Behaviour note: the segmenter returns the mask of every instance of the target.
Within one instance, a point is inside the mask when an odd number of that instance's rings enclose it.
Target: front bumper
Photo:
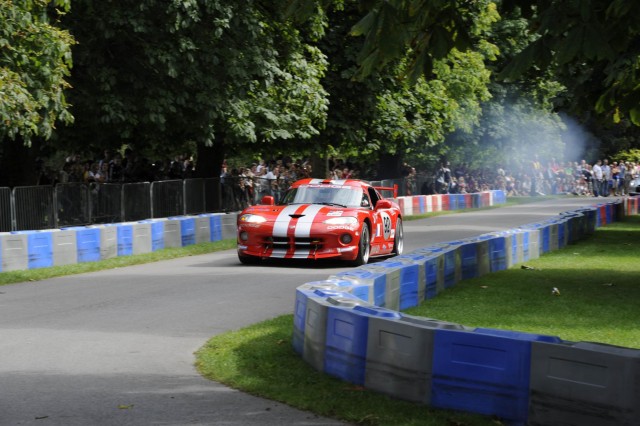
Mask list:
[[[339,258],[343,260],[354,260],[358,252],[359,234],[354,227],[343,227],[335,232],[333,230],[320,233],[313,233],[307,237],[293,236],[280,237],[272,235],[268,232],[263,232],[258,228],[239,225],[237,247],[239,256],[252,256],[262,258],[320,259],[331,258]]]

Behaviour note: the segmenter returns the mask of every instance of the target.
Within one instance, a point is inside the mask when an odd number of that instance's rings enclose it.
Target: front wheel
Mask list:
[[[360,240],[358,246],[358,253],[356,259],[352,262],[356,266],[360,266],[368,263],[370,255],[370,238],[369,229],[366,223],[363,223],[360,235]]]
[[[399,216],[397,219],[395,236],[394,241],[394,245],[392,254],[397,255],[402,255],[404,243],[403,238],[403,225],[402,220]]]

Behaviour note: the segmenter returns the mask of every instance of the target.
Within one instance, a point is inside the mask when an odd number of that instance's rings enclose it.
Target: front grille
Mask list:
[[[324,241],[318,238],[288,237],[271,237],[273,238],[266,239],[264,244],[266,248],[273,247],[274,249],[293,250],[303,250],[308,251],[310,250],[317,251],[322,249],[324,245]]]

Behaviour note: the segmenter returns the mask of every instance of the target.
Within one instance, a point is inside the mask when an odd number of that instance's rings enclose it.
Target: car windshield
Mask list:
[[[325,185],[307,185],[289,189],[279,204],[316,204],[333,205],[343,207],[360,207],[362,202],[363,194],[362,189],[352,187]]]

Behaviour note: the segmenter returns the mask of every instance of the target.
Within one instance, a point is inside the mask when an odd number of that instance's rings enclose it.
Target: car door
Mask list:
[[[371,187],[368,187],[368,194],[371,200],[372,209],[371,213],[372,229],[372,242],[371,255],[389,254],[393,248],[394,231],[390,211],[390,209],[384,208],[376,208],[377,202],[383,198],[378,191]]]

